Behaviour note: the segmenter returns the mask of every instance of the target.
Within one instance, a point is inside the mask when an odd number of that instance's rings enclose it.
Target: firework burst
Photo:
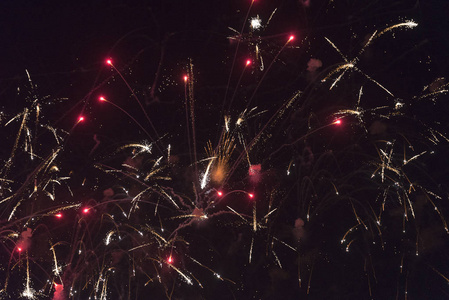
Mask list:
[[[416,287],[421,280],[435,280],[435,286],[445,293],[448,279],[447,256],[442,249],[447,245],[447,186],[443,169],[448,146],[447,127],[439,114],[431,117],[425,114],[428,106],[439,106],[448,93],[448,84],[439,74],[416,93],[404,93],[398,87],[400,80],[391,81],[371,54],[386,45],[410,38],[419,27],[415,21],[404,21],[344,32],[355,46],[347,47],[346,40],[315,32],[313,25],[296,37],[279,25],[283,16],[289,16],[287,7],[258,7],[255,0],[240,9],[238,24],[228,24],[218,40],[228,48],[210,55],[225,73],[212,76],[211,66],[195,56],[183,53],[176,63],[172,63],[171,48],[185,37],[182,32],[168,34],[158,46],[160,51],[152,85],[146,82],[146,63],[154,58],[155,53],[142,46],[128,57],[120,53],[120,47],[140,29],[121,38],[101,65],[95,65],[95,85],[65,115],[69,123],[51,120],[51,109],[64,99],[40,96],[30,74],[20,86],[27,104],[15,114],[1,113],[0,118],[6,138],[0,181],[1,292],[4,297],[38,299],[142,299],[151,294],[156,299],[237,299],[322,298],[360,299],[379,295],[406,299],[408,294],[423,295],[423,290]],[[325,50],[306,56],[317,40]],[[295,3],[303,11],[313,6],[313,1]],[[324,6],[329,15],[336,4],[331,1]],[[274,34],[271,25],[282,29]]]

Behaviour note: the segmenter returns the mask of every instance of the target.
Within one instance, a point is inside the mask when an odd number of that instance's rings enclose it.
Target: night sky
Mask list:
[[[448,104],[449,2],[444,0],[360,1],[315,0],[237,1],[17,1],[2,1],[0,5],[0,188],[0,297],[52,299],[449,299],[449,238],[446,218],[449,214],[449,147]],[[261,28],[251,27],[255,19],[260,19]]]

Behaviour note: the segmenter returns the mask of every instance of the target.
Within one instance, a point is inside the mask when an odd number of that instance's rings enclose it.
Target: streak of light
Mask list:
[[[209,162],[207,166],[206,170],[201,181],[201,186],[200,184],[201,189],[203,189],[205,188],[209,178],[209,175],[210,169],[212,165],[215,158],[216,157],[212,157]]]
[[[249,254],[249,264],[251,264],[252,258],[252,254],[254,241],[254,237],[252,237],[250,249]]]

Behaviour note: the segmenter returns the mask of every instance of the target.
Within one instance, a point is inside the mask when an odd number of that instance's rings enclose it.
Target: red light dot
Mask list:
[[[78,119],[78,122],[80,122],[84,121],[84,117],[82,116],[81,115]]]
[[[60,218],[62,218],[63,215],[61,213],[57,213],[56,215],[55,213],[55,217]]]
[[[188,77],[186,74],[183,78],[185,83],[186,82],[188,81]]]
[[[169,256],[169,258],[167,260],[168,263],[171,264],[173,263],[173,259],[172,256]]]
[[[248,193],[249,198],[254,198],[254,194],[252,193]]]
[[[17,250],[18,252],[22,252],[23,249],[20,247],[18,247]]]
[[[107,99],[102,96],[100,96],[99,99],[101,101],[107,101],[105,100]]]
[[[222,195],[223,197],[223,192],[221,191],[217,191],[217,195],[221,197]]]
[[[83,211],[83,213],[87,214],[88,213],[90,209],[88,208],[84,208]]]
[[[289,39],[288,40],[289,42],[293,40],[294,40],[295,36],[294,35],[290,35]]]
[[[251,60],[247,59],[249,60],[246,60],[246,66],[248,66],[252,63]]]
[[[334,121],[334,124],[339,125],[343,122],[339,119],[338,119]]]
[[[112,66],[112,60],[111,59],[107,59],[106,61],[106,65],[107,64]]]

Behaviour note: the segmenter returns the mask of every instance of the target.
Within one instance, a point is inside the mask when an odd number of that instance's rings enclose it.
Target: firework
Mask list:
[[[286,7],[259,7],[259,1],[252,1],[240,9],[238,24],[228,24],[219,35],[226,48],[210,55],[224,73],[211,76],[213,67],[177,48],[182,58],[172,64],[171,47],[183,39],[182,33],[170,34],[162,41],[153,84],[145,84],[145,62],[155,58],[154,52],[140,49],[130,56],[121,55],[117,47],[126,42],[127,34],[95,68],[97,75],[93,88],[65,114],[66,124],[50,119],[51,109],[67,99],[40,96],[32,74],[20,86],[27,104],[17,113],[1,114],[2,129],[8,134],[0,173],[1,292],[4,297],[38,299],[143,299],[153,294],[154,298],[259,299],[299,298],[322,299],[334,295],[343,299],[383,296],[405,298],[411,294],[424,295],[417,282],[432,280],[445,293],[449,270],[443,249],[447,242],[447,186],[444,173],[432,169],[446,163],[447,127],[439,115],[426,116],[423,107],[440,105],[448,90],[448,84],[439,74],[416,93],[403,93],[381,67],[370,51],[382,51],[386,45],[410,38],[419,27],[417,22],[396,18],[396,22],[346,31],[337,37],[309,29],[295,32],[283,28],[281,19],[289,15]],[[301,1],[297,4],[302,12],[313,5],[313,1]],[[324,51],[311,54],[313,41],[321,43]],[[324,7],[330,15],[335,4],[331,1]],[[343,36],[351,36],[351,48]]]

